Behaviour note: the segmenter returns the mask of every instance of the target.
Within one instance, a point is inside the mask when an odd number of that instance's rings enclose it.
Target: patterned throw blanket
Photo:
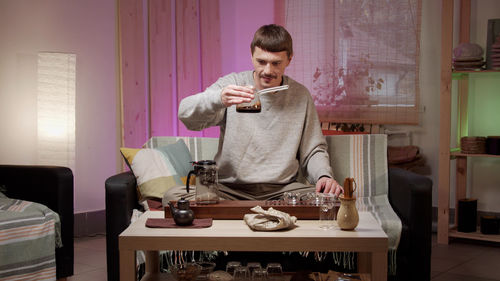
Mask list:
[[[396,271],[396,252],[401,237],[402,225],[401,221],[390,205],[388,197],[388,186],[387,139],[386,135],[348,135],[344,136],[326,137],[327,141],[333,170],[337,179],[341,180],[347,177],[354,177],[357,187],[355,194],[357,199],[356,204],[358,211],[369,211],[379,223],[388,236],[388,240],[389,274],[394,275]],[[336,253],[336,260],[340,263],[346,264],[346,260],[350,260],[350,254],[342,253],[343,254]],[[342,163],[335,160],[342,159]]]
[[[45,206],[37,203],[27,201],[12,199],[6,197],[0,193],[0,280],[56,280],[56,270],[55,251],[56,247],[62,246],[60,234],[60,222],[58,214],[54,212]]]
[[[326,136],[332,169],[338,182],[342,184],[344,179],[348,177],[355,179],[357,186],[355,194],[358,211],[367,211],[371,213],[381,226],[388,236],[388,264],[389,274],[394,275],[396,271],[396,252],[399,244],[402,228],[401,221],[390,205],[388,194],[389,181],[388,177],[387,136],[383,134],[367,134],[363,135],[342,135]],[[218,147],[218,138],[205,138],[153,137],[146,143],[144,147],[153,148],[175,143],[178,139],[183,139],[188,147],[193,160],[208,159],[213,159]],[[339,252],[333,253],[335,263],[349,269],[354,269],[354,253]],[[327,253],[316,253],[314,257],[320,257]],[[306,256],[310,253],[302,253]]]

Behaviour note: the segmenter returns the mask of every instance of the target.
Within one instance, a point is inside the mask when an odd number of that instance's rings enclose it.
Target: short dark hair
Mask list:
[[[277,52],[286,51],[289,58],[293,55],[293,44],[291,36],[285,28],[281,26],[275,24],[271,24],[262,26],[256,31],[253,39],[251,45],[251,51],[253,55],[256,46],[266,51],[271,52]]]

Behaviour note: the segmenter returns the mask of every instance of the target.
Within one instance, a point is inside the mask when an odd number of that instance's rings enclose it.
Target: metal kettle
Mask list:
[[[184,199],[185,198],[181,198],[181,199],[177,201],[177,209],[172,202],[168,202],[169,208],[173,219],[176,224],[182,226],[191,225],[194,219],[194,214],[193,210],[191,210],[189,205],[189,201]]]

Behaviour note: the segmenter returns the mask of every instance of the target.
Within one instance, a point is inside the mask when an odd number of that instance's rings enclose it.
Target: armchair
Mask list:
[[[72,172],[69,168],[50,166],[32,166],[10,165],[0,165],[0,185],[6,189],[4,192],[8,197],[18,199],[35,202],[45,205],[53,211],[59,214],[61,225],[61,235],[63,247],[56,249],[56,278],[64,278],[73,275],[74,265],[74,251],[73,236],[74,232],[73,193],[73,176]]]
[[[432,182],[429,178],[398,168],[389,168],[389,200],[394,210],[402,221],[402,233],[397,253],[397,280],[430,280],[431,268],[431,244],[432,222]]]

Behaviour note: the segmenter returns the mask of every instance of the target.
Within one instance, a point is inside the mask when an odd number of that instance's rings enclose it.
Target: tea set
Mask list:
[[[193,166],[193,170],[189,172],[186,181],[186,191],[189,193],[191,177],[195,175],[195,184],[196,188],[195,195],[195,204],[200,205],[216,204],[219,203],[218,188],[218,168],[215,161],[211,160],[192,161]],[[337,221],[338,227],[342,230],[351,230],[355,229],[359,222],[359,217],[356,205],[356,198],[354,195],[357,186],[354,178],[346,178],[344,182],[344,192],[338,198],[340,201],[340,207],[337,213]],[[182,198],[176,202],[168,202],[170,213],[177,226],[188,226],[192,224],[195,218],[194,212],[190,207],[190,201]],[[297,201],[292,201],[296,203]]]

